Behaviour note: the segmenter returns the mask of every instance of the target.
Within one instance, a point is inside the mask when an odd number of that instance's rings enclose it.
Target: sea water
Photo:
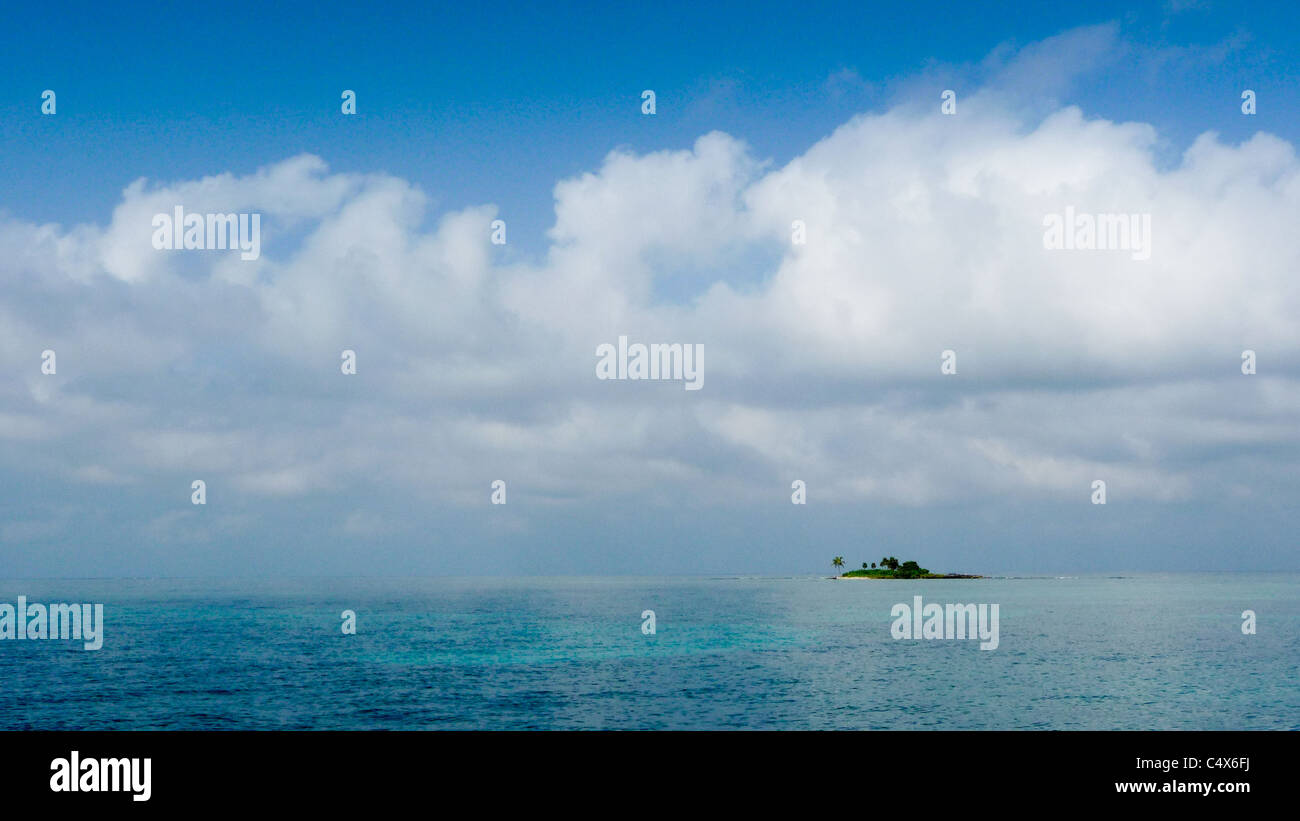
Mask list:
[[[102,648],[87,652],[80,641],[0,641],[0,729],[1247,729],[1300,729],[1300,574],[1190,574],[955,580],[832,580],[822,577],[198,580],[15,580],[0,582],[0,601],[91,602],[104,604]],[[891,635],[891,607],[919,595],[927,602],[998,604],[1000,615],[999,646],[987,651],[971,640],[900,640]],[[344,610],[356,612],[354,636],[341,630]],[[1255,634],[1242,633],[1243,611],[1255,612]]]

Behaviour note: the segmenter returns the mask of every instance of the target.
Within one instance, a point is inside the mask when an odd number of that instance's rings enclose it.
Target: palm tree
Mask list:
[[[868,568],[868,564],[867,562],[863,562],[862,565],[862,569],[864,569],[864,570]]]
[[[871,567],[872,569],[876,569],[876,563],[872,562],[874,563],[871,563]]]
[[[832,561],[832,565],[836,568],[842,568],[844,565],[844,560],[842,556],[835,556]]]

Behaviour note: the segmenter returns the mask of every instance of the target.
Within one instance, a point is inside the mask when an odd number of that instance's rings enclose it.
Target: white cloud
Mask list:
[[[0,221],[0,357],[30,388],[0,390],[0,436],[11,444],[3,470],[48,469],[87,483],[115,483],[155,475],[228,479],[237,492],[276,498],[379,484],[474,505],[486,498],[482,473],[501,474],[545,498],[581,500],[667,485],[687,498],[715,498],[715,491],[779,500],[791,477],[814,481],[819,499],[912,504],[1015,494],[1084,499],[1092,478],[1105,478],[1132,498],[1191,499],[1288,465],[1296,445],[1299,261],[1300,172],[1293,145],[1264,133],[1238,146],[1204,134],[1172,170],[1157,167],[1153,126],[1096,120],[1071,107],[1028,122],[1006,107],[1002,93],[964,95],[957,118],[909,107],[855,118],[782,167],[770,167],[728,134],[705,134],[690,150],[610,154],[599,170],[557,183],[550,251],[537,262],[501,264],[489,238],[494,206],[465,207],[426,227],[427,195],[391,175],[332,174],[319,157],[297,156],[245,176],[129,186],[106,228]],[[665,384],[596,381],[594,348],[622,333],[643,341],[704,342],[708,387],[697,397]],[[264,212],[263,257],[154,251],[149,218],[178,204],[191,211]],[[1042,218],[1070,206],[1081,212],[1151,213],[1155,250],[1147,263],[1123,254],[1045,251]],[[1238,357],[1244,347],[1259,351],[1261,376],[1242,377]],[[58,350],[59,376],[39,375],[39,353]],[[957,350],[958,375],[939,376],[939,351]],[[339,374],[339,351],[357,350],[359,375]],[[807,222],[808,245],[790,245],[790,222]],[[369,530],[374,523],[354,513],[345,526]],[[159,519],[153,529],[170,534],[182,522]],[[677,298],[655,286],[685,281]],[[1251,447],[1244,466],[1231,451]],[[1037,66],[1033,53],[1011,66]]]

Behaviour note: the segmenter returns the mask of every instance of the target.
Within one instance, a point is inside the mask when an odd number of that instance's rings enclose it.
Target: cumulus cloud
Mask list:
[[[569,506],[642,490],[694,501],[782,499],[791,478],[807,479],[820,500],[911,505],[1010,497],[1086,500],[1091,479],[1105,478],[1127,498],[1163,501],[1252,492],[1253,480],[1294,485],[1300,258],[1300,172],[1293,144],[1265,133],[1233,146],[1206,132],[1168,169],[1155,161],[1159,131],[1150,124],[1109,122],[1070,106],[1033,116],[1009,104],[1006,88],[1040,71],[1051,43],[1021,53],[987,92],[963,96],[956,118],[911,105],[855,117],[781,167],[755,156],[742,140],[716,131],[679,150],[610,153],[599,168],[555,184],[555,220],[542,258],[507,261],[490,242],[491,204],[431,215],[427,193],[389,174],[333,174],[322,157],[293,156],[252,173],[173,182],[131,181],[105,226],[0,221],[0,357],[10,378],[0,390],[3,469],[110,487],[201,476],[224,493],[284,500],[378,485],[428,504],[482,505],[485,469],[529,489],[535,501]],[[622,335],[642,341],[705,344],[706,389],[692,394],[671,383],[597,381],[595,348]],[[220,251],[168,252],[152,248],[150,219],[181,204],[188,212],[263,213],[263,256],[250,262]],[[1151,259],[1104,251],[1050,251],[1043,246],[1044,216],[1066,210],[1151,215]],[[348,532],[384,532],[387,525],[362,511],[344,517]],[[1242,377],[1239,354],[1258,352],[1260,375]],[[357,352],[358,375],[339,374],[341,350]],[[42,350],[58,352],[58,375],[39,373]],[[185,519],[163,514],[150,527],[171,534]],[[957,352],[957,374],[940,375],[941,351]],[[1115,46],[1104,29],[1086,33],[1103,52]],[[807,244],[791,244],[792,221],[806,223]]]

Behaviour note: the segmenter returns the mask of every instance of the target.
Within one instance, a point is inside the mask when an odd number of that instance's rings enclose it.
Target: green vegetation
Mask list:
[[[879,567],[873,562],[869,569],[867,563],[863,562],[862,569],[843,572],[837,578],[917,579],[950,578],[981,578],[977,576],[960,574],[933,574],[928,569],[920,567],[916,561],[909,560],[901,563],[894,557],[885,557],[880,560]],[[832,565],[838,569],[844,566],[843,556],[837,556],[832,561]]]

